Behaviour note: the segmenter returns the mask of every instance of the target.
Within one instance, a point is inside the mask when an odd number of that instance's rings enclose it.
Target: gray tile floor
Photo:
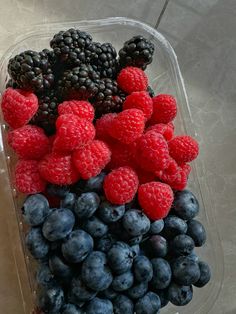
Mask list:
[[[225,275],[222,289],[217,302],[210,313],[219,314],[236,314],[235,294],[236,290],[236,272],[235,268],[236,258],[236,211],[235,207],[236,201],[236,129],[235,125],[236,113],[236,91],[235,87],[236,77],[236,42],[235,38],[236,20],[236,0],[170,0],[158,28],[167,38],[175,49],[185,81],[195,126],[201,141],[201,157],[204,161],[206,168],[205,176],[210,188],[211,195],[215,205],[215,216],[222,241],[223,252],[225,261]],[[139,19],[154,26],[163,7],[165,1],[149,0],[118,0],[114,1],[102,0],[95,1],[91,0],[54,0],[0,0],[1,5],[0,16],[0,55],[11,41],[9,36],[21,27],[34,23],[75,20],[113,16],[126,16]],[[2,241],[0,247],[0,259],[2,260],[0,274],[0,308],[4,310],[4,314],[23,313],[20,307],[20,294],[15,285],[16,275],[12,270],[11,257],[7,250],[6,242]],[[0,226],[0,237],[7,234],[7,230]]]

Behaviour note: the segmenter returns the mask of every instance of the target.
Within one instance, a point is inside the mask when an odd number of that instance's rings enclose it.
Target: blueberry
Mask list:
[[[159,297],[161,302],[161,308],[165,307],[169,302],[168,297],[168,289],[165,289],[161,290],[155,290],[155,291]]]
[[[173,282],[172,282],[169,287],[168,290],[168,298],[171,303],[177,306],[182,306],[186,305],[192,300],[193,292],[192,286],[181,286]]]
[[[113,306],[110,300],[103,299],[95,297],[92,301],[90,301],[86,307],[86,314],[113,314]]]
[[[137,283],[127,290],[126,292],[129,298],[130,297],[132,299],[138,299],[145,295],[148,289],[148,283],[146,282],[140,282],[142,283]]]
[[[98,215],[102,221],[103,219],[103,221],[108,224],[114,222],[115,222],[122,218],[125,212],[125,206],[123,205],[114,205],[108,202],[109,201],[103,201],[99,207],[98,211]]]
[[[133,285],[134,279],[133,273],[130,271],[128,271],[113,278],[112,287],[114,290],[120,292],[128,289]]]
[[[103,172],[100,173],[100,174],[95,177],[93,177],[86,181],[84,187],[84,191],[90,191],[100,193],[103,191],[103,182],[105,178],[106,174]]]
[[[67,303],[69,304],[66,304],[62,307],[61,314],[84,314],[84,311],[73,304]]]
[[[195,283],[199,280],[200,276],[200,270],[198,264],[192,260],[187,257],[181,256],[174,260],[171,265],[172,267],[173,277],[176,283],[187,286],[191,285]]]
[[[181,218],[185,220],[189,220],[194,218],[199,212],[199,203],[197,199],[193,193],[188,190],[183,190],[185,191],[179,191],[175,193],[175,196],[173,204],[173,208],[175,213]]]
[[[192,220],[188,222],[188,228],[187,233],[194,241],[196,247],[200,247],[205,244],[206,240],[206,232],[204,226],[198,221],[196,220]]]
[[[50,287],[55,285],[55,281],[54,276],[51,272],[49,266],[45,264],[41,264],[38,269],[37,271],[36,280],[39,285],[41,285],[45,287]]]
[[[135,310],[136,314],[156,314],[159,310],[161,307],[161,302],[159,297],[156,293],[150,292],[149,292],[146,294],[136,302],[135,306]]]
[[[171,239],[180,234],[186,234],[187,230],[188,227],[186,222],[177,216],[171,215],[164,219],[164,228],[162,232],[165,238],[170,239]]]
[[[211,275],[211,271],[209,265],[205,262],[200,261],[198,265],[200,270],[200,277],[198,281],[194,283],[194,287],[195,286],[199,288],[203,287],[210,281]]]
[[[101,294],[103,298],[111,300],[115,299],[118,295],[118,293],[112,289],[111,285],[110,287],[109,287],[101,292],[100,294]]]
[[[56,255],[54,255],[49,258],[49,266],[51,271],[55,276],[57,278],[63,282],[68,283],[71,279],[73,276],[73,272],[70,266],[66,264],[66,263],[63,259],[63,258]]]
[[[112,246],[115,242],[116,241],[113,235],[109,233],[105,235],[101,238],[97,239],[96,244],[95,246],[96,250],[101,251],[105,253],[109,251]]]
[[[67,209],[54,209],[49,215],[46,219],[43,225],[42,230],[44,237],[50,241],[56,241],[64,238],[71,233],[72,230],[75,222],[75,218],[74,215],[71,210]]]
[[[197,254],[193,251],[189,256],[188,254],[188,258],[192,260],[197,263],[199,262],[199,258]]]
[[[49,206],[48,200],[42,195],[40,194],[35,194],[30,196],[29,196],[24,203],[22,210],[23,216],[26,223],[32,226],[36,226],[42,224],[46,218],[50,211]]]
[[[107,265],[107,260],[106,255],[102,252],[96,251],[92,251],[94,252],[90,253],[83,263],[82,268],[82,279],[87,286],[92,289],[96,291],[100,291],[104,290],[108,288],[112,282],[113,279],[112,274],[110,269]]]
[[[135,278],[138,282],[148,282],[152,279],[153,275],[153,269],[152,264],[149,259],[145,256],[140,256],[142,255],[138,256],[134,259],[133,267]]]
[[[129,239],[127,240],[129,241],[127,241],[130,246],[133,246],[141,243],[143,239],[143,236],[141,235],[139,236],[133,237]]]
[[[159,235],[154,235],[150,237],[149,242],[151,246],[153,255],[155,257],[165,257],[167,255],[168,249],[168,244],[165,238]]]
[[[96,193],[92,192],[87,192],[89,193],[84,193],[79,197],[75,203],[75,207],[74,210],[79,219],[86,219],[91,217],[95,212],[98,208],[100,203],[100,199],[98,195]]]
[[[108,252],[107,255],[109,264],[113,271],[117,274],[121,274],[131,269],[133,261],[133,253],[129,245],[123,242],[116,242]]]
[[[57,314],[59,313],[62,306],[64,302],[64,295],[63,290],[59,287],[52,287],[44,290],[39,294],[38,303],[39,307],[44,313]]]
[[[122,219],[122,223],[125,230],[132,236],[137,236],[142,235],[148,232],[150,228],[150,221],[147,217],[142,211],[134,209],[130,209],[132,210],[127,210]]]
[[[158,234],[163,230],[164,226],[164,222],[163,219],[159,219],[161,220],[157,220],[151,223],[150,229],[149,231],[150,233],[156,235],[154,234]]]
[[[113,301],[113,308],[114,314],[133,314],[134,312],[134,305],[132,301],[126,296],[124,295],[118,295]]]
[[[83,282],[80,277],[76,277],[72,279],[70,288],[69,293],[69,301],[74,304],[80,304],[80,302],[86,302],[91,300],[95,297],[97,293],[91,289],[86,286]]]
[[[175,237],[171,243],[172,250],[174,254],[178,256],[185,255],[185,256],[190,254],[193,252],[195,245],[193,239],[187,235],[179,235]]]
[[[171,268],[168,262],[162,258],[155,258],[151,260],[153,268],[153,277],[151,282],[152,286],[156,289],[163,289],[167,288],[171,281],[172,275]]]
[[[89,234],[82,230],[74,230],[68,237],[64,242],[62,245],[62,252],[64,257],[68,262],[73,263],[79,263],[83,261],[92,250],[93,248],[93,240],[91,236]]]
[[[63,186],[52,184],[48,184],[47,189],[48,194],[54,196],[56,196],[60,198],[64,198],[69,191],[69,186]]]
[[[141,252],[140,247],[137,243],[136,245],[132,245],[131,248],[131,249],[133,253],[134,258],[139,255],[140,255]]]
[[[73,210],[76,200],[76,194],[72,193],[67,193],[64,199],[61,200],[60,205],[61,208],[65,208]]]
[[[92,216],[82,224],[82,228],[87,232],[93,237],[96,238],[100,238],[104,236],[108,231],[108,226],[98,218],[96,216]]]
[[[26,245],[28,249],[32,256],[36,259],[42,259],[46,257],[49,251],[49,246],[50,248],[48,241],[44,238],[42,233],[41,228],[37,227],[33,227],[29,232],[26,237],[25,242],[26,240]]]

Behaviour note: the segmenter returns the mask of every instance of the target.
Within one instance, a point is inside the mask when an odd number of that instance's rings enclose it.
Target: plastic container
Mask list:
[[[5,53],[0,62],[0,89],[3,93],[8,78],[7,71],[7,66],[9,58],[27,49],[40,50],[49,46],[49,41],[53,34],[59,31],[74,27],[87,31],[91,34],[96,41],[110,42],[118,49],[122,46],[123,42],[135,35],[140,34],[152,40],[155,45],[155,52],[152,64],[148,68],[147,72],[150,79],[150,84],[157,93],[169,93],[175,96],[179,106],[179,111],[175,124],[177,134],[186,133],[196,137],[193,127],[186,93],[183,79],[179,67],[175,53],[169,43],[161,34],[151,27],[143,23],[133,20],[120,17],[101,20],[83,21],[77,22],[40,25],[34,27],[30,30],[23,30],[21,35],[14,38],[14,43]],[[209,312],[216,300],[221,287],[223,275],[223,256],[221,250],[221,244],[218,235],[217,226],[215,225],[214,218],[213,204],[209,198],[207,183],[204,178],[204,166],[200,156],[193,166],[193,170],[188,186],[197,196],[201,205],[201,212],[198,218],[203,222],[207,230],[208,238],[207,243],[199,252],[200,257],[211,265],[212,273],[212,280],[204,289],[194,289],[194,296],[192,301],[189,305],[180,308],[170,305],[160,311],[162,313],[170,314],[179,313],[204,314]],[[27,314],[32,313],[35,296],[34,263],[24,247],[24,234],[27,227],[23,225],[21,214],[21,206],[23,199],[22,195],[17,194],[12,185],[12,168],[14,165],[14,159],[5,141],[6,133],[6,127],[2,119],[1,128],[2,141],[0,142],[1,154],[1,170],[8,178],[2,192],[8,195],[9,205],[7,212],[9,225],[9,229],[11,236],[11,245],[16,263],[17,270],[25,312]]]

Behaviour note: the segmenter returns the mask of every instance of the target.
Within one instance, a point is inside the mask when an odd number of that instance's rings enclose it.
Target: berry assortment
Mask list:
[[[186,189],[191,168],[190,164],[198,155],[199,149],[197,141],[188,135],[175,135],[173,122],[179,108],[174,97],[167,94],[156,95],[149,85],[148,76],[144,71],[153,58],[154,46],[151,41],[141,36],[136,36],[127,41],[118,53],[111,44],[94,42],[90,34],[76,29],[56,33],[50,43],[52,50],[45,49],[40,52],[26,51],[10,59],[8,69],[10,77],[1,105],[4,119],[9,126],[8,143],[18,157],[15,169],[15,186],[18,191],[27,195],[22,208],[23,219],[30,227],[25,240],[29,252],[38,262],[36,279],[38,284],[37,310],[41,313],[86,314],[156,314],[170,302],[177,306],[187,305],[193,297],[193,286],[201,288],[209,282],[211,275],[210,267],[196,255],[194,248],[203,246],[206,240],[206,232],[203,225],[196,218],[199,212],[199,204],[194,194]]]

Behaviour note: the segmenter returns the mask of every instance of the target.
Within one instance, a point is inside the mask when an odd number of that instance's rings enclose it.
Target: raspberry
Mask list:
[[[58,129],[65,123],[71,122],[72,123],[76,123],[81,120],[80,119],[77,115],[71,114],[65,114],[61,115],[57,118],[56,123],[56,129]]]
[[[104,184],[104,191],[107,198],[111,203],[120,205],[123,204],[130,202],[134,197],[137,191],[138,187],[138,178],[135,172],[132,168],[128,167],[121,167],[119,168],[114,170],[105,177]]]
[[[55,140],[53,146],[53,151],[62,152],[68,152],[72,151],[77,148],[89,142],[94,139],[95,135],[95,129],[93,125],[90,121],[83,119],[79,119],[76,121],[64,121],[58,129],[57,131]]]
[[[49,152],[50,146],[49,140],[42,129],[36,126],[26,125],[22,127],[9,132],[8,137],[8,141],[9,145],[13,148],[20,158],[27,159],[40,159]]]
[[[11,127],[15,129],[21,127],[29,122],[30,120],[37,111],[38,107],[38,100],[36,96],[32,93],[17,89],[8,88],[4,93],[3,96],[1,105],[4,119],[9,125]]]
[[[139,183],[142,184],[153,181],[156,179],[156,175],[152,172],[149,172],[144,170],[140,168],[136,168],[136,171],[138,175]]]
[[[39,193],[44,191],[46,186],[46,183],[39,173],[38,166],[39,165],[38,161],[32,160],[19,160],[16,165],[15,174],[15,185],[17,190],[22,193],[29,194],[34,194]]]
[[[111,136],[112,136],[120,141],[125,144],[128,144],[133,142],[142,135],[145,125],[145,119],[144,115],[142,111],[137,109],[128,109],[118,114],[114,119],[111,124],[109,129]]]
[[[104,142],[97,140],[95,140],[83,147],[77,150],[73,153],[73,162],[80,174],[83,179],[88,179],[99,174],[105,167],[110,160],[111,156],[111,152],[107,146]]]
[[[123,104],[123,110],[135,108],[135,109],[139,109],[142,110],[147,121],[151,117],[153,110],[153,108],[152,99],[146,91],[142,91],[140,92],[134,92],[126,97],[126,98]]]
[[[109,144],[112,154],[111,156],[111,160],[107,167],[109,169],[113,169],[125,166],[129,166],[132,167],[135,161],[135,159],[136,143],[134,142],[128,145],[126,144],[122,144],[118,142],[113,143],[115,142]]]
[[[144,211],[144,212],[150,219],[155,220],[161,219],[167,216],[169,212],[174,198],[172,189],[167,184],[159,182],[150,182],[140,186],[138,192],[138,199],[140,204]]]
[[[174,131],[171,125],[167,124],[159,123],[160,124],[156,124],[151,126],[146,130],[147,132],[150,131],[156,131],[158,133],[162,134],[167,141],[171,140],[173,138],[174,132]]]
[[[47,155],[40,161],[39,166],[39,171],[41,176],[46,180],[51,183],[61,185],[62,185],[72,184],[79,180],[79,176],[78,172],[72,162],[71,157],[70,155],[61,155],[57,153],[51,153]]]
[[[91,122],[93,121],[94,117],[94,109],[92,105],[88,102],[86,101],[82,101],[73,100],[69,101],[65,101],[58,106],[58,111],[59,115],[68,114],[72,114],[76,115],[81,118],[85,119]]]
[[[118,75],[117,80],[118,86],[124,91],[129,94],[133,92],[144,91],[146,91],[148,86],[148,78],[143,70],[142,70],[138,68],[134,67],[129,67],[122,69]]]
[[[109,133],[110,126],[113,120],[117,115],[116,113],[110,113],[103,115],[100,119],[96,120],[95,129],[96,127],[96,138],[105,141],[110,141],[111,139],[111,137]]]
[[[170,185],[172,189],[179,190],[184,190],[186,188],[187,184],[187,175],[181,168],[177,176],[173,182],[170,182],[169,186]]]
[[[153,102],[153,113],[151,118],[150,121],[151,124],[163,123],[167,123],[172,121],[176,116],[177,112],[177,106],[176,101],[173,96],[164,94],[162,94],[152,98]]]
[[[185,163],[181,164],[179,166],[187,176],[189,176],[191,172],[191,166],[189,164]]]
[[[197,142],[190,136],[185,135],[183,136],[177,136],[172,139],[168,144],[169,148],[169,152],[172,158],[174,158],[179,164],[193,161],[198,155],[199,151],[199,146]]]
[[[167,142],[162,135],[153,131],[149,131],[143,135],[137,142],[137,146],[136,157],[138,163],[139,163],[140,167],[147,171],[153,172],[164,169],[168,167],[170,157],[169,155]]]

